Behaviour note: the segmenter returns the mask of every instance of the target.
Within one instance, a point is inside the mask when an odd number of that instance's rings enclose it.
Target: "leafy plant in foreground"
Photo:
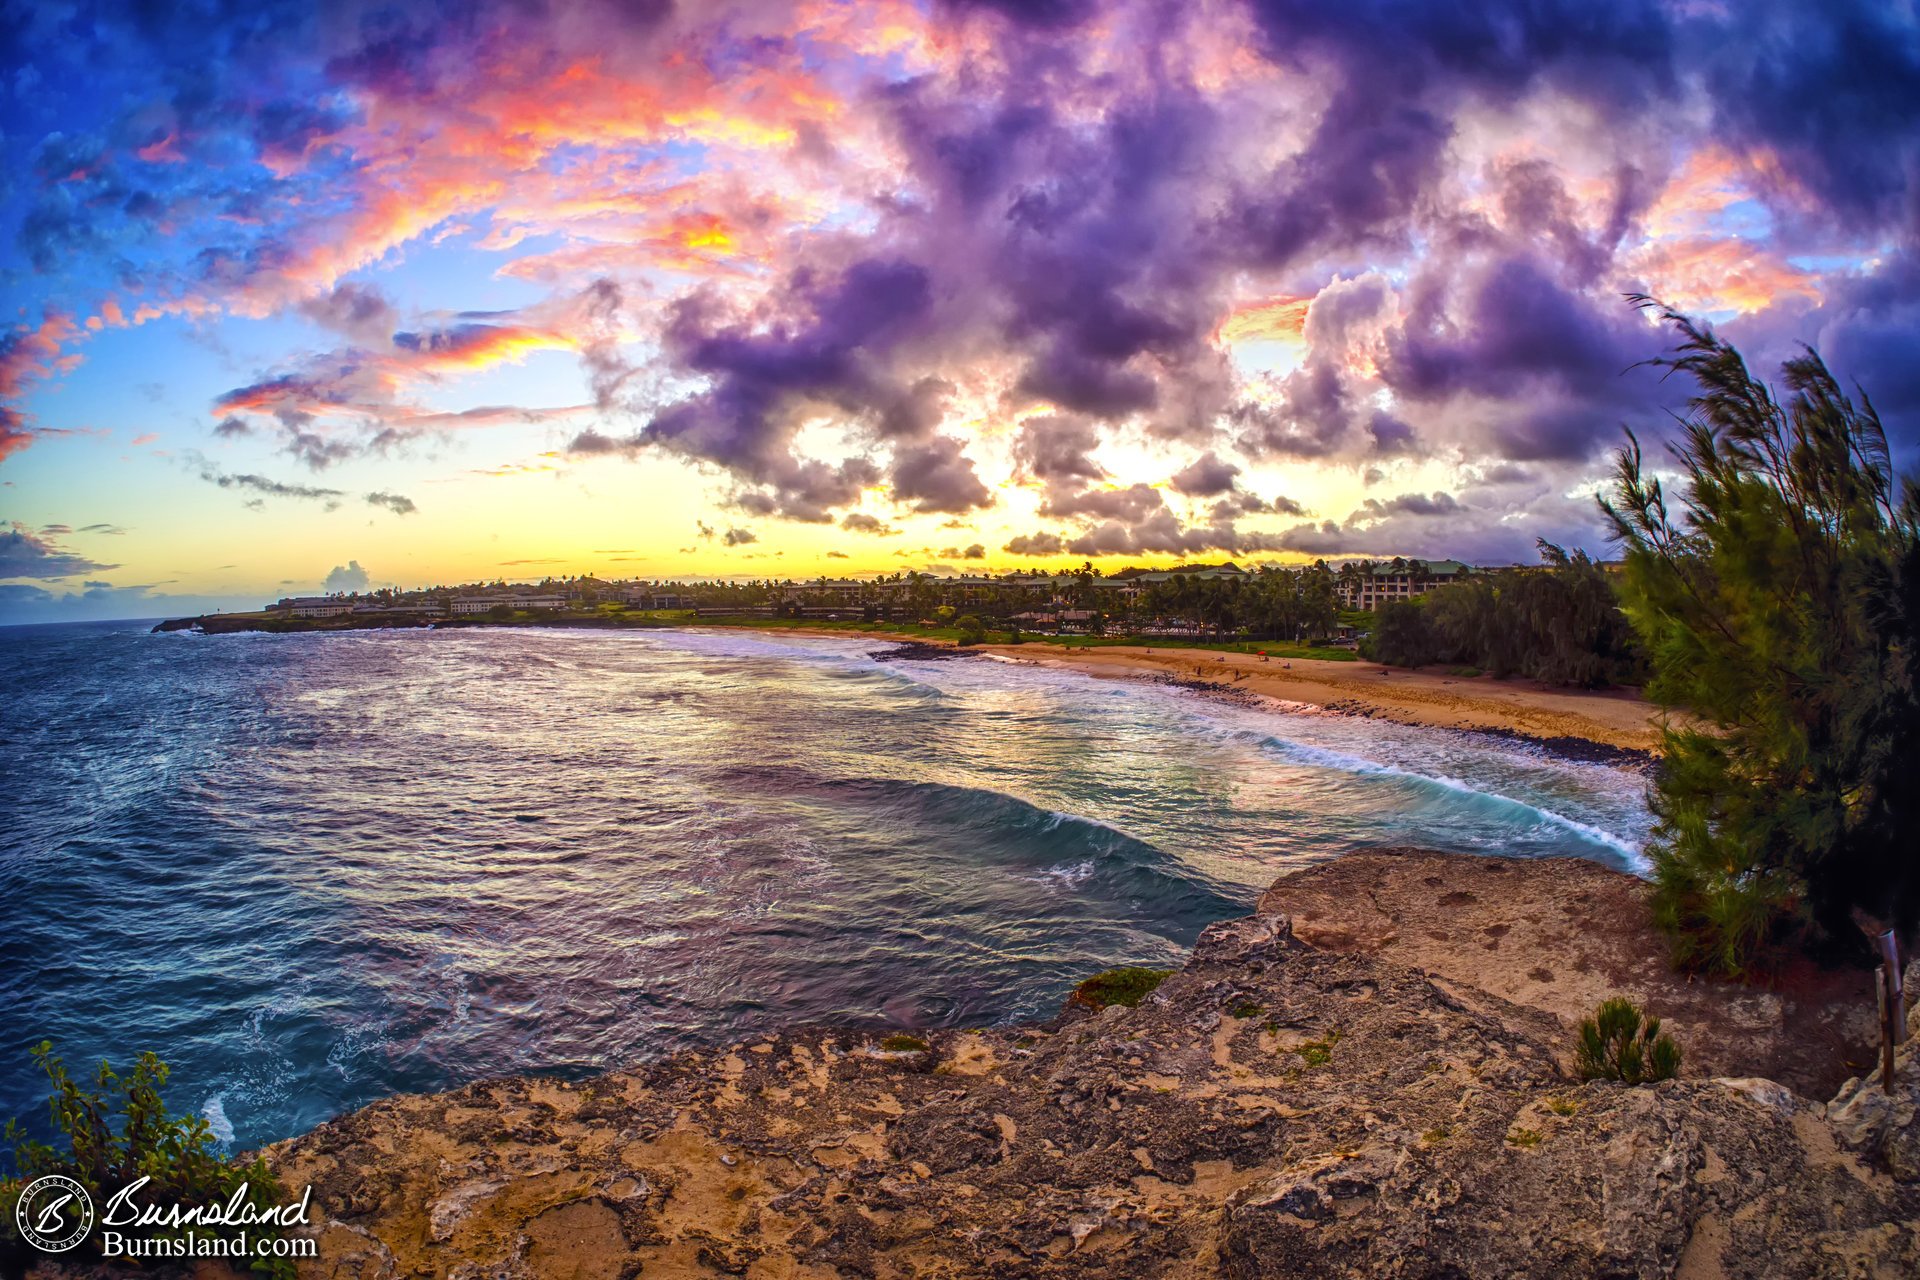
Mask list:
[[[1682,1054],[1672,1037],[1662,1033],[1658,1017],[1644,1017],[1641,1010],[1628,999],[1615,997],[1602,1002],[1594,1016],[1581,1020],[1576,1047],[1576,1067],[1583,1080],[1614,1080],[1633,1085],[1671,1079],[1677,1074]]]
[[[192,1208],[225,1205],[244,1187],[244,1201],[260,1211],[276,1208],[285,1200],[283,1189],[262,1158],[243,1165],[223,1157],[204,1117],[170,1115],[160,1094],[170,1068],[153,1053],[142,1053],[124,1078],[102,1060],[90,1086],[75,1080],[45,1040],[30,1051],[52,1086],[49,1104],[54,1129],[63,1137],[64,1150],[23,1136],[16,1121],[8,1120],[3,1135],[12,1146],[13,1175],[0,1178],[0,1237],[6,1252],[24,1258],[26,1247],[16,1231],[14,1208],[25,1185],[42,1176],[60,1173],[84,1185],[98,1212],[110,1196],[146,1177],[150,1180],[137,1196],[141,1204]],[[254,1240],[285,1235],[281,1227],[257,1224],[246,1227],[136,1228],[141,1237],[166,1239],[231,1238],[244,1230]],[[253,1270],[275,1276],[293,1276],[292,1258],[256,1258]]]

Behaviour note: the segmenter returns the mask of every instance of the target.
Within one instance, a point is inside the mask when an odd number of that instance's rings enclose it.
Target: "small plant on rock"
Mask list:
[[[897,1033],[886,1036],[879,1044],[883,1051],[891,1053],[930,1053],[930,1046],[927,1041],[909,1034]]]
[[[1660,1018],[1646,1017],[1634,1003],[1621,996],[1603,1001],[1593,1017],[1581,1020],[1576,1048],[1576,1066],[1583,1080],[1613,1080],[1633,1085],[1671,1079],[1677,1074],[1682,1054],[1673,1038],[1660,1032]]]
[[[1170,975],[1172,971],[1133,966],[1127,966],[1107,970],[1084,981],[1073,992],[1072,1001],[1096,1009],[1117,1005],[1130,1008],[1135,1007]]]

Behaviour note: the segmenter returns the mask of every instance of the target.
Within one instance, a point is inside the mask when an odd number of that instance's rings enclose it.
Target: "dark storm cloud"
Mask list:
[[[1033,418],[1024,422],[1015,437],[1012,450],[1015,461],[1024,476],[1049,484],[1100,480],[1108,473],[1092,456],[1103,441],[1098,428],[1091,422],[1073,417],[1053,415]]]
[[[1898,467],[1908,471],[1920,463],[1920,363],[1912,355],[1920,349],[1920,242],[1896,251],[1872,274],[1858,273],[1830,278],[1822,307],[1798,313],[1777,307],[1724,325],[1725,334],[1741,348],[1750,366],[1776,382],[1779,363],[1798,354],[1801,342],[1814,346],[1845,385],[1862,388],[1885,423]]]
[[[383,492],[372,492],[365,496],[366,502],[370,505],[384,508],[397,515],[406,515],[415,514],[418,508],[412,500],[402,495]]]
[[[1910,238],[1914,227],[1913,185],[1920,153],[1920,32],[1912,6],[1842,0],[1812,6],[1776,0],[1736,6],[1729,15],[1742,25],[1737,38],[1718,41],[1703,69],[1719,131],[1737,142],[1770,148],[1784,177],[1817,197],[1819,213],[1862,231],[1902,226]],[[1790,189],[1774,192],[1786,213],[1804,212],[1804,202]]]
[[[1621,421],[1650,419],[1676,395],[1646,362],[1663,352],[1668,339],[1617,298],[1598,298],[1570,289],[1534,257],[1501,255],[1482,262],[1455,260],[1435,264],[1407,289],[1405,322],[1386,334],[1380,381],[1410,405],[1439,409],[1456,400],[1476,404],[1474,443],[1509,461],[1588,460],[1615,443]],[[1329,384],[1329,402],[1344,394]]]
[[[1413,428],[1405,420],[1372,402],[1365,392],[1350,385],[1349,375],[1330,360],[1316,357],[1280,382],[1278,403],[1238,405],[1230,416],[1241,451],[1254,458],[1321,459],[1340,454],[1375,454],[1389,456],[1418,451],[1418,438]]]
[[[1450,493],[1435,492],[1430,495],[1415,493],[1404,494],[1386,500],[1366,499],[1362,509],[1375,520],[1398,514],[1425,517],[1453,515],[1465,509]]]
[[[1052,518],[1089,517],[1128,523],[1140,522],[1166,510],[1165,500],[1159,491],[1144,482],[1121,488],[1050,492],[1041,504],[1040,515]]]
[[[1007,552],[1019,555],[1046,556],[1059,554],[1065,549],[1065,542],[1058,534],[1043,532],[1034,534],[1014,536],[1003,548]]]
[[[1739,321],[1768,350],[1805,337],[1874,393],[1898,441],[1920,436],[1913,282],[1883,297],[1914,245],[1920,148],[1920,41],[1911,4],[1526,0],[1424,5],[1401,0],[1251,0],[1255,55],[1281,67],[1304,96],[1263,115],[1181,67],[1182,11],[1069,0],[942,0],[936,15],[968,28],[951,65],[872,77],[849,90],[849,107],[881,121],[907,172],[882,177],[861,217],[801,237],[768,267],[769,295],[737,309],[702,291],[660,298],[662,369],[691,396],[648,400],[618,346],[630,300],[604,279],[580,300],[579,351],[600,421],[574,438],[572,453],[625,456],[654,447],[726,471],[742,510],[822,523],[880,482],[918,511],[966,511],[990,502],[964,437],[944,419],[957,365],[1004,366],[1014,401],[1046,401],[1083,434],[1052,462],[1035,453],[1020,463],[1070,509],[1098,479],[1097,444],[1119,423],[1207,450],[1235,441],[1249,458],[1356,461],[1404,455],[1591,464],[1625,420],[1644,426],[1669,402],[1647,372],[1623,373],[1660,344],[1611,294],[1630,270],[1620,250],[1676,156],[1710,142],[1749,160],[1778,235],[1797,244],[1838,228],[1848,251],[1878,255],[1857,279],[1825,279],[1821,306]],[[59,50],[68,80],[138,111],[72,127],[6,130],[22,196],[13,226],[21,261],[43,274],[90,255],[124,278],[216,296],[299,275],[298,208],[354,209],[374,198],[337,136],[375,99],[401,111],[464,103],[477,81],[526,50],[554,65],[642,50],[646,69],[683,57],[747,75],[775,65],[791,44],[781,34],[668,43],[696,7],[555,0],[398,0],[343,13],[319,5],[215,3],[22,8],[11,67]],[[1239,398],[1213,335],[1251,276],[1300,294],[1371,263],[1384,272],[1327,287],[1307,318],[1308,360],[1268,395]],[[316,468],[362,451],[315,422],[365,407],[347,381],[301,373],[242,387],[223,403],[222,435],[241,434],[250,412],[277,421],[286,450]],[[1502,159],[1467,174],[1456,163],[1477,124],[1505,110],[1524,123],[1581,118],[1615,167],[1598,216],[1572,195],[1555,157]],[[394,335],[393,307],[368,286],[343,282],[303,302],[267,294],[365,345]],[[397,351],[453,357],[487,339],[484,317],[399,337]],[[856,458],[798,458],[794,434],[810,414],[849,429]],[[155,249],[192,216],[213,224],[178,262]],[[33,438],[17,408],[1,407],[0,455]],[[1378,361],[1340,359],[1348,344],[1378,341]],[[830,159],[836,140],[820,129],[805,144]],[[270,162],[295,157],[306,167],[298,182]],[[1231,487],[1185,495],[1251,501]],[[1142,32],[1174,35],[1141,54]],[[1461,179],[1486,197],[1462,208]],[[1269,129],[1286,147],[1250,147]]]
[[[957,13],[994,12],[1021,26],[1047,31],[1070,27],[1079,24],[1099,8],[1095,0],[937,0],[941,7]]]
[[[1674,35],[1668,8],[1654,0],[1627,0],[1596,6],[1580,0],[1491,0],[1475,5],[1431,5],[1395,0],[1352,0],[1334,5],[1312,0],[1253,0],[1252,8],[1269,39],[1269,55],[1284,64],[1309,67],[1321,60],[1340,66],[1349,77],[1375,76],[1402,92],[1468,90],[1507,100],[1540,83],[1612,111],[1626,111],[1660,98],[1674,88]]]
[[[897,448],[889,475],[891,497],[897,502],[910,503],[915,512],[959,514],[994,505],[993,495],[977,475],[972,461],[964,454],[962,441],[942,434],[918,446]]]
[[[752,330],[731,317],[710,294],[694,293],[674,305],[662,343],[681,368],[711,380],[711,390],[661,409],[636,435],[621,441],[591,430],[576,438],[571,451],[605,453],[653,446],[721,467],[764,488],[770,510],[793,520],[824,521],[881,477],[876,463],[854,456],[834,466],[795,458],[791,445],[801,409],[830,408],[883,426],[899,437],[888,474],[895,496],[923,511],[962,511],[991,501],[954,439],[929,434],[945,386],[923,378],[904,388],[892,379],[884,358],[925,316],[931,305],[929,275],[908,260],[870,260],[857,263],[830,281],[803,270],[788,282],[788,302],[805,309],[806,322],[769,331]]]
[[[1470,505],[1445,492],[1403,494],[1384,500],[1368,500],[1344,521],[1329,520],[1295,525],[1272,538],[1280,549],[1316,556],[1346,556],[1456,558],[1479,564],[1534,563],[1537,537],[1566,546],[1603,550],[1606,538],[1592,502],[1584,493],[1572,496],[1555,486],[1545,486],[1540,492],[1495,506]]]
[[[1214,451],[1208,451],[1184,468],[1174,474],[1169,483],[1176,492],[1193,497],[1210,497],[1231,492],[1236,486],[1236,478],[1242,470],[1239,466],[1220,458]]]

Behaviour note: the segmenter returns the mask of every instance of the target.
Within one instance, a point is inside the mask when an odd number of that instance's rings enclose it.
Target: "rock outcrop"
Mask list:
[[[1762,985],[1742,987],[1673,972],[1663,937],[1650,925],[1646,882],[1583,859],[1474,858],[1410,848],[1361,851],[1278,880],[1261,899],[1260,912],[1291,916],[1296,936],[1317,947],[1379,956],[1558,1016],[1569,1028],[1611,995],[1625,995],[1659,1016],[1685,1047],[1687,1076],[1760,1076],[1783,1082],[1809,1098],[1827,1099],[1846,1078],[1869,1070],[1878,1048],[1872,975],[1864,971],[1824,969],[1800,959]]]
[[[1284,913],[1268,912],[1209,928],[1186,966],[1134,1008],[1071,1009],[1046,1027],[920,1033],[928,1051],[883,1053],[877,1035],[807,1028],[574,1084],[520,1078],[380,1102],[267,1151],[269,1162],[327,1212],[315,1275],[897,1277],[1033,1276],[1817,1277],[1920,1275],[1920,1189],[1840,1141],[1822,1106],[1769,1079],[1693,1077],[1642,1088],[1571,1081],[1560,1064],[1567,1032],[1559,1015],[1377,954],[1307,945]],[[1523,876],[1552,875],[1555,868],[1510,863]]]
[[[1878,1070],[1847,1081],[1828,1107],[1828,1115],[1842,1142],[1863,1154],[1904,1182],[1920,1183],[1920,960],[1907,965],[1903,980],[1909,1039],[1896,1049],[1892,1091],[1884,1088]]]

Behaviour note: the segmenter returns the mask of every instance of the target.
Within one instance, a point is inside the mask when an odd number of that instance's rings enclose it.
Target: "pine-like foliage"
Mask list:
[[[1426,629],[1438,661],[1470,665],[1500,677],[1518,675],[1548,683],[1589,687],[1636,682],[1642,673],[1632,628],[1619,606],[1616,592],[1606,573],[1581,550],[1571,552],[1539,539],[1542,566],[1471,578],[1436,591],[1426,598]]]
[[[1632,435],[1618,457],[1614,494],[1600,503],[1626,553],[1622,599],[1652,665],[1648,694],[1662,706],[1688,714],[1665,731],[1664,760],[1654,797],[1655,914],[1684,966],[1738,975],[1764,959],[1776,943],[1860,945],[1848,915],[1856,907],[1910,928],[1920,907],[1920,801],[1914,770],[1920,731],[1914,688],[1914,623],[1920,620],[1920,506],[1897,503],[1885,434],[1864,393],[1856,406],[1812,349],[1784,364],[1785,406],[1712,331],[1646,298],[1634,298],[1677,328],[1683,342],[1664,364],[1699,384],[1674,453],[1684,484],[1677,516]]]
[[[1682,1056],[1674,1039],[1662,1033],[1659,1017],[1644,1018],[1640,1009],[1624,997],[1613,997],[1601,1003],[1594,1016],[1580,1021],[1575,1053],[1577,1070],[1583,1080],[1613,1079],[1631,1085],[1667,1080],[1676,1076]]]

